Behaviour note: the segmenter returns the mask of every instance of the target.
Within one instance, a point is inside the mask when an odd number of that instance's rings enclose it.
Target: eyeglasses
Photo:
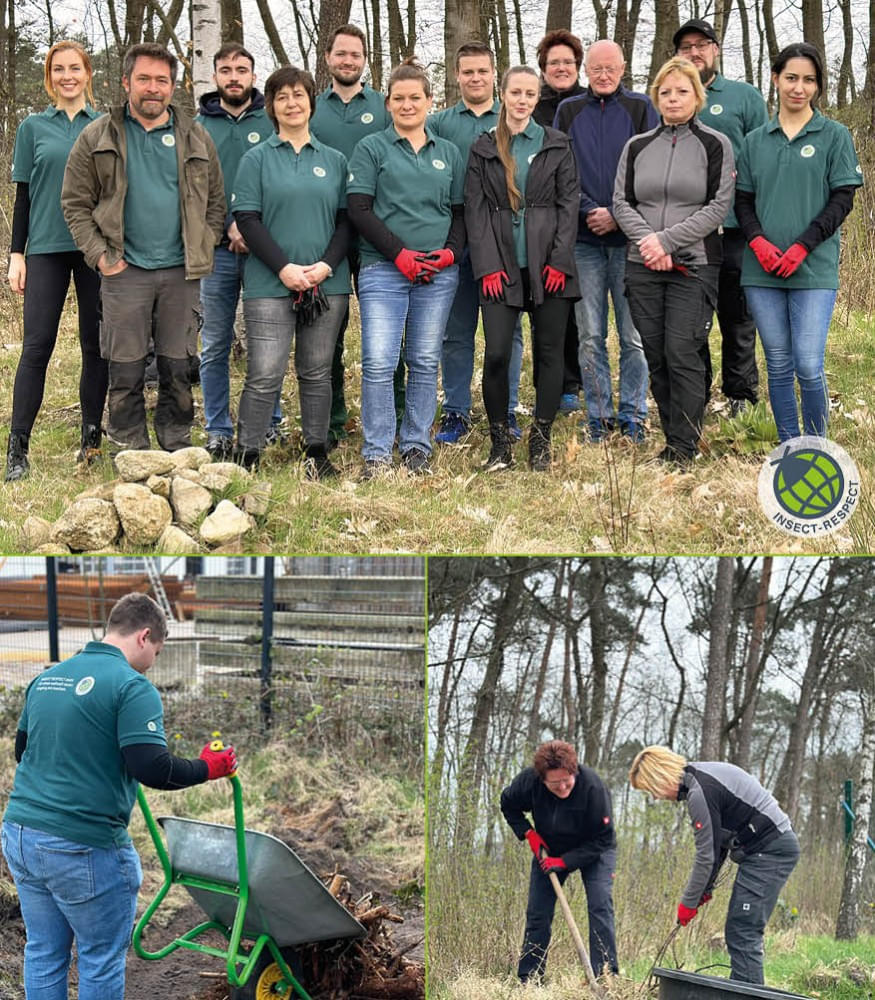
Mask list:
[[[564,68],[577,66],[574,59],[551,59],[546,61],[546,66],[552,68],[557,68],[562,67]]]
[[[612,76],[622,73],[623,66],[600,66],[598,67],[587,67],[586,72],[589,77]]]
[[[569,775],[565,778],[554,781],[549,781],[545,780],[544,783],[549,789],[560,788],[574,784],[575,779],[573,775]]]
[[[697,43],[686,43],[678,47],[678,52],[683,55],[687,55],[693,52],[694,50],[701,53],[707,50],[710,45],[717,44],[710,40],[705,40]]]

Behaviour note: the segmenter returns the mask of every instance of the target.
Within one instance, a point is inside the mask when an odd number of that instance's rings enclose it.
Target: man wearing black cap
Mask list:
[[[755,327],[740,284],[741,264],[745,241],[732,208],[723,224],[723,261],[720,272],[717,313],[722,337],[722,389],[730,404],[731,415],[736,416],[757,400],[758,376],[755,357]],[[676,54],[689,60],[696,66],[706,90],[707,104],[700,117],[705,124],[724,133],[730,140],[737,161],[745,135],[769,120],[766,105],[761,93],[746,82],[727,80],[717,69],[720,46],[718,36],[710,23],[700,19],[692,19],[683,24],[672,37]],[[707,340],[702,351],[706,372],[706,396],[710,395],[712,370]]]

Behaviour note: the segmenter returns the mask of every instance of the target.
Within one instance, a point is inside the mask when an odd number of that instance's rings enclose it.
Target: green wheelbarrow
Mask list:
[[[229,984],[234,987],[236,1000],[290,1000],[294,993],[303,1000],[312,1000],[289,966],[295,962],[293,949],[298,945],[365,936],[366,930],[286,844],[271,835],[244,828],[242,786],[236,774],[229,778],[233,794],[235,823],[234,827],[170,816],[153,818],[141,786],[138,790],[138,800],[164,872],[164,883],[135,926],[132,940],[135,953],[144,960],[160,960],[180,947],[224,959]],[[145,929],[174,884],[183,885],[209,918],[155,951],[145,949],[142,939]],[[224,950],[198,940],[209,931],[218,931],[228,942]],[[158,825],[164,830],[166,846]]]

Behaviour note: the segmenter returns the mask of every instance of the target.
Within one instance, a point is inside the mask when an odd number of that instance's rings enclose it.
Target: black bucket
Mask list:
[[[753,984],[719,977],[662,968],[653,968],[653,975],[659,978],[659,1000],[739,1000],[743,997],[754,998],[761,1000],[811,1000],[802,995],[762,985]]]

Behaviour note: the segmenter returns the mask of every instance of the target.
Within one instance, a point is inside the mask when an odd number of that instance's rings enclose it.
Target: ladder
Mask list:
[[[169,622],[175,621],[175,617],[161,579],[155,557],[143,556],[146,569],[155,598]]]

